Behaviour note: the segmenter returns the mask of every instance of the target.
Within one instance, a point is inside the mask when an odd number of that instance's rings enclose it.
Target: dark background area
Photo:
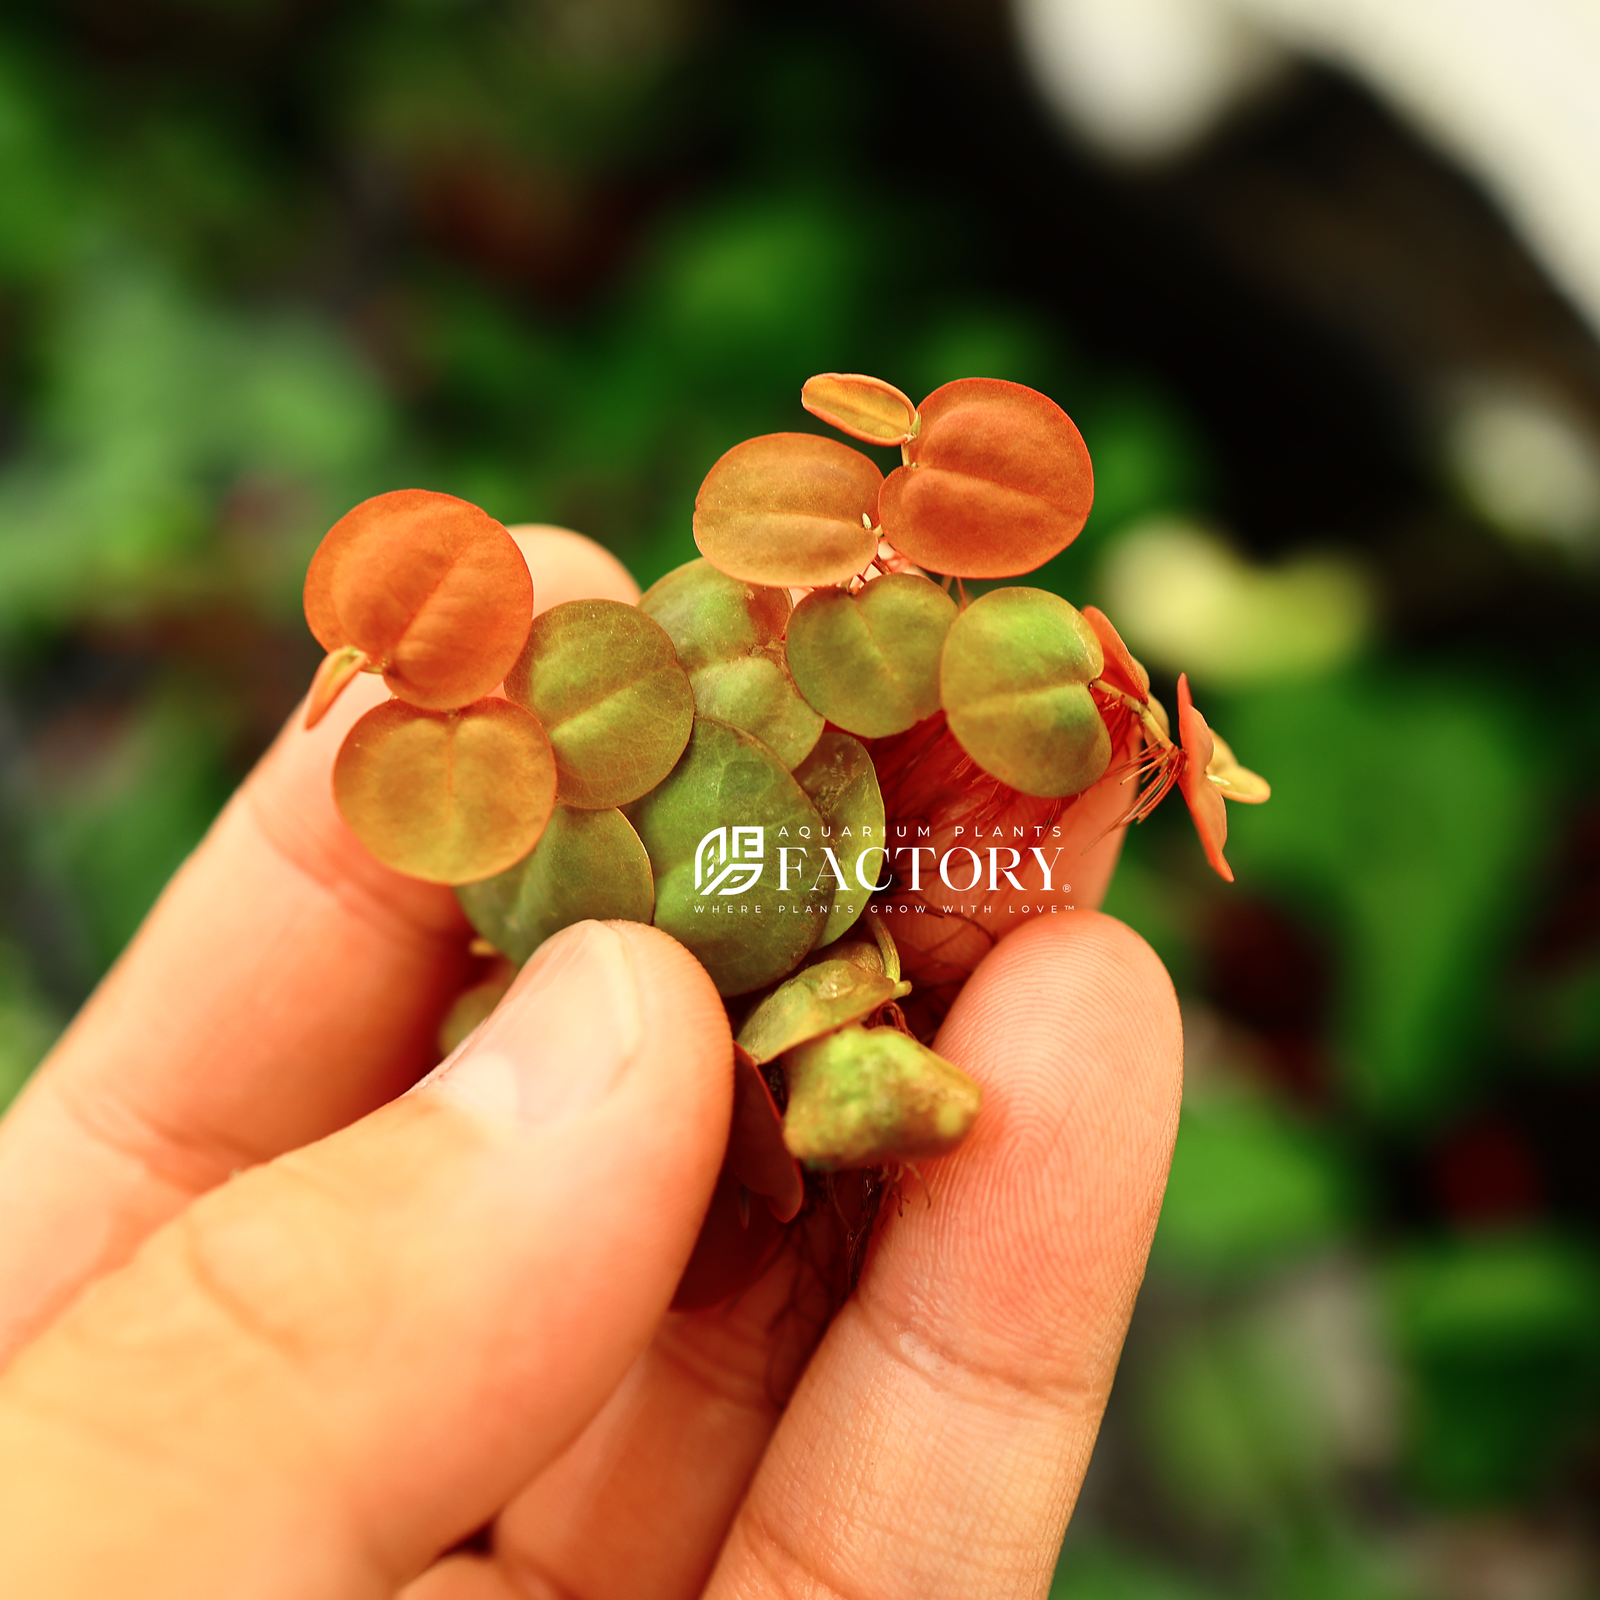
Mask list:
[[[710,462],[744,436],[811,425],[796,397],[811,371],[874,371],[916,396],[970,373],[1034,383],[1072,412],[1095,455],[1098,499],[1087,531],[1043,576],[1074,601],[1105,603],[1170,695],[1183,666],[1211,720],[1276,789],[1269,807],[1232,815],[1235,887],[1211,879],[1181,817],[1159,815],[1133,837],[1110,904],[1162,951],[1185,1001],[1190,1083],[1168,1205],[1120,1383],[1056,1586],[1073,1600],[1221,1595],[1561,1597],[1594,1593],[1600,1295],[1594,1143],[1600,1066],[1600,777],[1595,770],[1597,545],[1511,525],[1474,499],[1451,429],[1473,384],[1532,389],[1600,431],[1600,348],[1470,182],[1423,147],[1356,84],[1309,67],[1176,166],[1128,175],[1077,154],[1035,99],[998,7],[580,0],[73,0],[0,19],[0,1097],[17,1088],[301,693],[318,657],[297,609],[305,562],[331,520],[366,494],[411,483],[466,495],[506,522],[555,521],[604,539],[647,582],[693,554],[688,509]],[[1179,557],[1223,584],[1207,601]],[[1161,641],[1170,614],[1193,653]]]

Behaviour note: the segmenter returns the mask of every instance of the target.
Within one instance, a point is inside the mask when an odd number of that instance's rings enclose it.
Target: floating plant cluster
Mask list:
[[[978,1087],[928,1047],[950,1001],[1017,909],[1066,888],[1065,873],[1099,839],[1181,790],[1212,866],[1227,878],[1225,800],[1264,801],[1269,791],[1208,728],[1179,678],[1176,731],[1107,617],[1034,587],[992,587],[969,601],[963,580],[1013,578],[1052,558],[1082,530],[1093,498],[1090,457],[1075,424],[1048,397],[1014,383],[972,378],[943,385],[919,405],[877,378],[826,373],[803,386],[805,408],[852,439],[902,452],[887,478],[866,453],[814,433],[769,434],[735,446],[710,469],[694,504],[698,559],[665,576],[634,607],[610,600],[574,600],[533,615],[534,580],[513,535],[475,506],[446,495],[407,489],[369,499],[334,525],[311,562],[304,595],[308,623],[328,653],[311,690],[306,723],[314,726],[358,671],[381,673],[393,696],[349,730],[332,773],[340,813],[375,857],[403,873],[453,886],[475,930],[506,964],[455,1019],[458,1034],[547,937],[586,917],[654,922],[696,954],[725,998],[736,1035],[735,1119],[724,1174],[678,1303],[712,1304],[751,1281],[809,1202],[840,1206],[836,1174],[860,1174],[855,1210],[868,1219],[884,1170],[953,1148],[978,1114]]]

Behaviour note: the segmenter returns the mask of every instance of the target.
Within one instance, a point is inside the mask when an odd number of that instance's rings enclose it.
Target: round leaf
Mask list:
[[[493,691],[511,667],[527,635],[533,600],[532,582],[520,550],[503,527],[478,508],[453,496],[421,490],[401,490],[374,497],[351,510],[326,535],[308,569],[304,599],[308,624],[329,652],[353,645],[381,670],[391,690],[414,705],[437,710],[455,709]]]
[[[789,669],[807,701],[834,725],[867,739],[900,733],[939,710],[939,663],[944,639],[958,612],[954,601],[935,584],[916,574],[902,572],[868,582],[858,595],[836,587],[814,589],[799,602],[787,629],[786,650]]]
[[[972,577],[1005,577],[1030,571],[1066,547],[1084,526],[1093,498],[1093,477],[1087,448],[1071,419],[1052,400],[1025,386],[994,379],[965,379],[943,386],[922,403],[920,432],[906,447],[908,461],[886,479],[880,503],[883,535],[906,557],[934,571]]]
[[[650,857],[656,890],[655,924],[677,938],[704,964],[721,994],[731,996],[761,988],[788,975],[821,935],[831,895],[828,887],[811,887],[819,875],[812,858],[796,855],[794,847],[816,844],[823,820],[805,792],[764,744],[727,724],[696,717],[687,749],[667,780],[627,808]],[[734,828],[760,831],[736,837]]]
[[[581,810],[557,804],[535,849],[512,867],[493,877],[459,886],[456,894],[476,931],[513,962],[524,963],[545,939],[574,923],[588,919],[652,921],[654,890],[649,860],[639,836],[620,810]]]
[[[687,563],[657,582],[641,597],[640,608],[665,628],[690,679],[698,715],[737,726],[764,742],[786,767],[793,768],[810,753],[823,729],[824,719],[802,696],[789,675],[782,639],[793,608],[787,590],[750,584],[727,576],[703,559]]]
[[[1090,624],[1068,602],[1041,590],[1017,587],[993,590],[962,611],[947,636],[941,661],[941,694],[952,733],[969,756],[987,773],[1027,795],[1052,798],[1079,794],[1104,773],[1112,755],[1109,734],[1087,686],[1103,668],[1103,650]]]
[[[898,447],[911,439],[919,423],[915,406],[902,392],[882,380],[867,375],[828,373],[809,378],[801,390],[802,405],[812,414],[850,436],[871,444]]]
[[[554,748],[558,772],[558,791],[564,804],[600,810],[625,804],[653,787],[670,772],[686,745],[694,712],[694,695],[668,636],[658,624],[635,607],[613,600],[582,600],[558,604],[534,619],[522,652],[506,678],[506,694],[538,715]]]
[[[793,774],[822,817],[823,829],[820,845],[812,844],[813,856],[826,863],[826,882],[834,886],[827,926],[817,944],[827,945],[845,934],[863,913],[870,892],[861,884],[878,882],[884,857],[878,852],[886,842],[884,805],[872,759],[857,739],[829,729]]]
[[[734,447],[718,460],[703,482],[695,503],[693,528],[696,544],[710,562],[729,576],[764,585],[807,586],[841,582],[863,571],[877,553],[876,512],[883,475],[865,455],[834,440],[808,434],[784,433],[757,437]]]
[[[949,1151],[965,1136],[979,1110],[982,1095],[977,1084],[931,1050],[893,1028],[848,1026],[795,1049],[783,1059],[789,1087],[784,1129],[786,1146],[803,1164],[814,1169],[835,1170],[926,1158]]]
[[[394,699],[368,712],[351,728],[334,763],[333,794],[343,818],[378,861],[410,876],[458,885],[490,876],[514,864],[537,844],[555,805],[555,764],[550,745],[535,716],[507,701],[487,698],[454,713],[429,712]]]
[[[758,1065],[771,1061],[798,1045],[866,1017],[890,1001],[910,992],[910,984],[896,983],[849,960],[833,959],[810,964],[778,987],[749,1014],[736,1040]]]

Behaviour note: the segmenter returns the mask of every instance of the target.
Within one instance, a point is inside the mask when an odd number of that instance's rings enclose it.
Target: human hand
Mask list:
[[[381,870],[341,827],[327,793],[327,765],[363,701],[355,689],[314,733],[289,730],[244,787],[0,1130],[0,1425],[0,1593],[40,1597],[396,1596],[417,1600],[795,1594],[928,1597],[1041,1595],[1098,1426],[1155,1222],[1176,1122],[1181,1045],[1171,984],[1147,947],[1113,920],[1083,913],[1044,919],[1001,944],[967,985],[937,1044],[986,1091],[977,1128],[882,1225],[858,1291],[831,1324],[782,1413],[769,1393],[793,1272],[782,1263],[732,1310],[664,1315],[718,1170],[729,1115],[731,1041],[707,976],[673,940],[637,924],[582,925],[549,942],[450,1069],[418,1088],[440,1014],[465,977],[467,930],[449,893]],[[587,542],[546,535],[538,552],[542,605],[588,593],[634,599],[627,574]],[[439,1555],[492,1521],[485,1549]]]

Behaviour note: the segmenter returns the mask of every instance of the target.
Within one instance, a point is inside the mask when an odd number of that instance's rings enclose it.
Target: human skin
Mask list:
[[[716,1176],[730,1115],[731,1047],[724,1012],[703,969],[657,929],[584,923],[547,943],[475,1039],[421,1087],[440,1013],[467,974],[466,929],[450,893],[378,868],[336,817],[326,775],[344,731],[383,691],[363,678],[313,733],[292,724],[245,784],[0,1129],[0,1593],[39,1597],[529,1600],[846,1595],[874,1600],[1042,1596],[1093,1444],[1155,1226],[1177,1119],[1182,1043],[1171,984],[1150,949],[1115,920],[1084,910],[1027,925],[987,956],[949,1014],[937,1047],[983,1085],[984,1112],[960,1150],[929,1164],[880,1228],[857,1292],[822,1334],[784,1408],[774,1398],[794,1374],[793,1265],[782,1263],[733,1308],[682,1316],[666,1310]],[[524,534],[541,607],[585,595],[637,597],[613,558],[568,534]]]

